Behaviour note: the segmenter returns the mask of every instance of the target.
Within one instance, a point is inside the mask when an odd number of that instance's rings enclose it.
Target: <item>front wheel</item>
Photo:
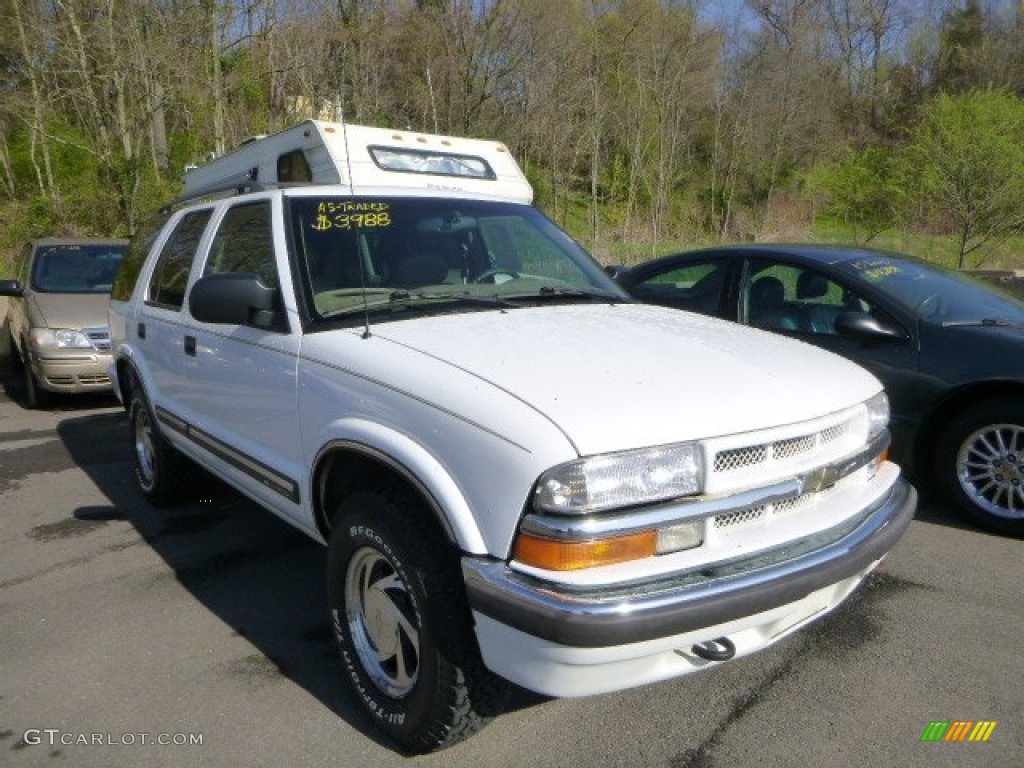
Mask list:
[[[328,553],[328,591],[333,623],[346,673],[355,695],[374,723],[403,748],[416,754],[450,746],[480,730],[502,707],[509,685],[484,668],[474,637],[458,563],[458,556],[424,515],[428,514],[404,493],[382,490],[357,492],[340,503]]]
[[[979,403],[963,411],[952,419],[938,441],[936,457],[937,481],[947,497],[954,502],[963,514],[987,530],[1024,538],[1024,404],[1013,398],[999,398]]]
[[[32,370],[31,364],[26,360],[23,364],[23,369],[25,396],[25,404],[27,408],[32,409],[44,408],[49,403],[50,397],[50,393],[41,386]]]

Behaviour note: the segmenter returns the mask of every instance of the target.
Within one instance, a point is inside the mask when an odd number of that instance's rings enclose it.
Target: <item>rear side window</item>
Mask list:
[[[111,300],[128,301],[132,294],[139,274],[154,241],[169,218],[169,214],[159,214],[146,224],[131,240],[115,277],[111,290]]]
[[[211,216],[211,208],[186,214],[178,223],[162,250],[149,283],[147,303],[175,310],[180,309],[183,303],[191,266],[204,230]]]

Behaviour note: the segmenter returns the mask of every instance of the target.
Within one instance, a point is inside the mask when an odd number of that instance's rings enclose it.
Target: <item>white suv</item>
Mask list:
[[[899,539],[916,510],[916,494],[886,457],[888,405],[879,383],[861,368],[810,346],[706,317],[630,302],[586,253],[530,204],[450,190],[333,185],[294,185],[184,203],[133,241],[113,291],[110,312],[116,390],[128,409],[138,484],[153,502],[168,501],[189,485],[183,476],[195,461],[329,548],[327,594],[348,682],[374,721],[403,748],[416,753],[449,745],[477,730],[500,707],[506,679],[553,697],[596,694],[683,675],[761,650],[839,604]]]

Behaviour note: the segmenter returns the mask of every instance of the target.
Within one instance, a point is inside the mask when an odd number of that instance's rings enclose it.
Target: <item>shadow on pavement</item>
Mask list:
[[[76,520],[91,527],[112,520],[128,520],[150,547],[167,563],[176,578],[199,602],[259,650],[259,654],[232,662],[229,673],[258,682],[281,675],[304,688],[355,729],[385,747],[393,749],[349,695],[328,615],[325,580],[327,549],[197,468],[190,502],[158,510],[140,495],[131,472],[128,424],[123,411],[113,413],[63,419],[56,430],[74,463],[82,468],[110,502],[109,506],[84,506],[73,511]],[[529,707],[546,699],[516,687],[505,711]]]
[[[87,526],[114,520],[127,520],[170,568],[178,582],[218,618],[257,648],[260,654],[232,661],[227,673],[257,683],[281,675],[303,687],[354,728],[388,747],[347,693],[326,606],[325,569],[326,549],[197,468],[188,502],[166,508],[155,508],[138,492],[130,467],[130,449],[127,419],[122,412],[63,419],[56,429],[73,462],[82,468],[110,502],[109,506],[84,506],[74,510],[74,518]]]

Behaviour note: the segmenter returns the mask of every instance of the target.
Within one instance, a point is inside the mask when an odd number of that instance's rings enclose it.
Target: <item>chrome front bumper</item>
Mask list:
[[[636,643],[712,627],[793,603],[820,589],[865,572],[894,546],[911,522],[917,507],[917,491],[901,477],[881,500],[849,522],[787,545],[734,561],[715,564],[648,583],[598,588],[579,588],[543,581],[515,571],[504,562],[467,557],[462,561],[470,608],[494,621],[531,636],[560,645],[581,648],[600,648]]]

